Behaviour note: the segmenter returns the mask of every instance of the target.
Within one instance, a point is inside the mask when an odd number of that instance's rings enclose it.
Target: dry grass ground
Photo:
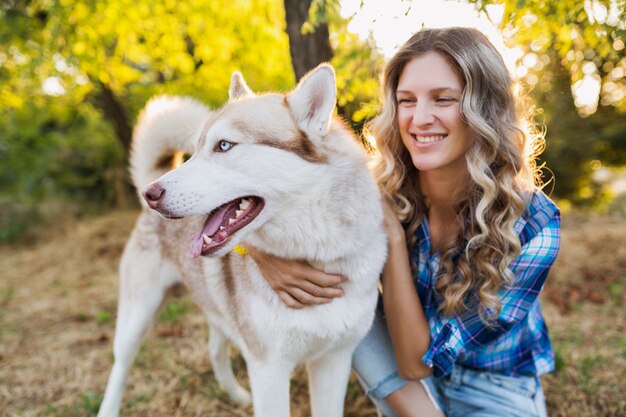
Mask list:
[[[111,352],[117,296],[117,264],[137,212],[116,212],[105,216],[45,228],[28,242],[0,248],[0,414],[8,416],[86,416],[95,414],[112,362]],[[626,410],[626,244],[626,219],[571,215],[564,219],[563,248],[543,296],[545,309],[557,355],[557,373],[544,378],[550,416],[626,416]],[[123,407],[123,416],[250,416],[252,410],[238,408],[228,400],[216,385],[206,351],[207,330],[204,321],[187,296],[168,299],[157,320],[155,329],[144,344],[132,369]],[[346,403],[346,416],[372,417],[377,414],[354,380],[350,385]],[[309,415],[306,379],[300,369],[292,379],[293,415],[297,417]],[[234,356],[237,376],[245,382],[245,365],[239,356]]]

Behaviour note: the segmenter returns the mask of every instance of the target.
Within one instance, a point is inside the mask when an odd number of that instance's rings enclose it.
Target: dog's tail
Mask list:
[[[138,192],[160,176],[184,162],[185,157],[192,153],[204,123],[210,114],[210,110],[199,102],[189,97],[167,96],[157,96],[148,102],[140,115],[133,134],[130,162],[130,168],[132,180]],[[144,203],[143,198],[139,200]]]

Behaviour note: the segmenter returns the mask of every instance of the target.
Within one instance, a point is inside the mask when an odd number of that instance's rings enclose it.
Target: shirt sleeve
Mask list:
[[[560,217],[558,210],[543,228],[529,241],[522,248],[520,254],[511,264],[510,268],[515,277],[514,282],[500,291],[502,310],[493,324],[487,327],[482,321],[476,309],[470,309],[456,316],[439,319],[437,336],[431,338],[431,346],[422,359],[423,363],[432,368],[435,377],[444,376],[451,372],[458,357],[465,352],[478,349],[498,338],[523,320],[538,297],[549,271],[555,260],[560,246]]]

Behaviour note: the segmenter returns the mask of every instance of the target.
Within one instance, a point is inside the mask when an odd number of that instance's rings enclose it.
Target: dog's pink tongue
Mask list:
[[[202,233],[199,234],[193,237],[190,246],[190,255],[194,258],[196,258],[200,256],[202,252],[203,242]]]
[[[204,242],[202,235],[205,234],[208,236],[213,236],[221,225],[223,218],[228,210],[228,205],[224,205],[226,206],[221,207],[214,213],[209,217],[206,220],[203,226],[202,231],[193,237],[190,246],[190,255],[195,258],[200,256],[202,252],[202,249]]]
[[[220,226],[228,208],[228,205],[226,205],[221,207],[212,215],[205,221],[202,232],[201,232],[200,237],[201,239],[202,234],[206,234],[208,236],[213,236]]]

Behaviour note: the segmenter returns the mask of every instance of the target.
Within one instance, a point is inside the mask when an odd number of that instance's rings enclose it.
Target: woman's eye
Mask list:
[[[226,152],[230,150],[234,145],[235,144],[224,140],[222,140],[217,143],[215,151],[222,152]]]
[[[415,102],[415,100],[407,98],[400,98],[402,99],[397,99],[398,106],[399,105],[409,105]]]
[[[436,99],[437,102],[442,104],[446,104],[451,103],[456,101],[456,99],[449,97],[440,97]]]

